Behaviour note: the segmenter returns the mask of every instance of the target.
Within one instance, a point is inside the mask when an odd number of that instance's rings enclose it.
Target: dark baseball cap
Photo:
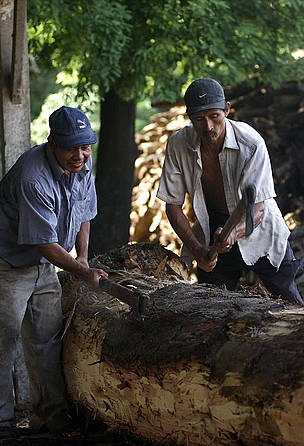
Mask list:
[[[62,106],[51,114],[49,118],[50,134],[53,138],[56,145],[61,149],[65,150],[84,145],[90,145],[97,142],[97,138],[95,133],[91,127],[90,121],[87,117],[81,110],[65,106]]]
[[[226,110],[227,104],[225,98],[224,91],[222,87],[216,80],[209,78],[201,78],[192,82],[188,87],[185,93],[184,98],[186,106],[186,111],[189,116],[202,110],[215,109],[221,109]]]

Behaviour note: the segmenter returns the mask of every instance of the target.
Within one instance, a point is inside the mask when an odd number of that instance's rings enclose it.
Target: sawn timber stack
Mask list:
[[[126,246],[95,259],[94,264],[106,265],[113,271],[109,276],[111,280],[120,280],[149,294],[150,299],[144,320],[133,317],[129,307],[106,295],[96,294],[67,274],[61,274],[64,310],[68,314],[73,308],[74,302],[78,299],[73,318],[64,340],[64,368],[69,395],[76,404],[83,407],[115,429],[124,429],[137,436],[165,444],[215,446],[213,445],[246,446],[295,446],[304,445],[303,403],[304,399],[304,309],[268,297],[243,291],[234,293],[215,287],[193,284],[187,281],[184,266],[166,250],[157,245],[135,244]]]

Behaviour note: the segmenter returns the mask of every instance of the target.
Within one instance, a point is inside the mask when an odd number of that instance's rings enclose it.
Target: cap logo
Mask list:
[[[85,122],[79,119],[77,119],[77,123],[81,124],[83,125],[79,125],[79,128],[82,129],[82,128],[86,128],[86,126]]]
[[[206,96],[208,94],[207,93],[199,95],[199,98],[202,98]]]

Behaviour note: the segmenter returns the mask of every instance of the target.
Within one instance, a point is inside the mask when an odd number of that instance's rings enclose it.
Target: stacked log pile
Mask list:
[[[151,119],[151,123],[145,127],[140,134],[137,134],[137,142],[141,154],[137,159],[135,165],[135,182],[133,190],[131,219],[130,234],[130,241],[143,242],[158,242],[174,252],[178,252],[181,246],[180,240],[173,233],[165,214],[165,204],[156,198],[165,152],[166,145],[168,138],[172,133],[190,123],[185,113],[185,107],[176,106],[166,112],[154,115]],[[187,199],[185,207],[188,213],[190,211],[190,204]]]
[[[94,259],[91,264],[108,270],[111,279],[148,293],[150,300],[144,320],[134,316],[129,307],[104,293],[92,292],[82,283],[65,273],[61,273],[65,314],[74,313],[64,341],[64,364],[67,386],[71,399],[113,429],[125,429],[136,436],[165,444],[189,446],[212,446],[217,445],[242,446],[304,446],[303,402],[304,398],[304,365],[303,350],[304,310],[282,302],[248,293],[229,293],[222,289],[190,284],[186,279],[186,271],[175,255],[156,244],[131,244]]]

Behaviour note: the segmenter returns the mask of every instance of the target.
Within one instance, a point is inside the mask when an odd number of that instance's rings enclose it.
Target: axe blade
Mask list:
[[[245,187],[242,194],[242,201],[243,201],[246,213],[245,238],[246,237],[247,237],[253,232],[254,228],[254,207],[256,195],[256,190],[255,186],[250,184]]]

